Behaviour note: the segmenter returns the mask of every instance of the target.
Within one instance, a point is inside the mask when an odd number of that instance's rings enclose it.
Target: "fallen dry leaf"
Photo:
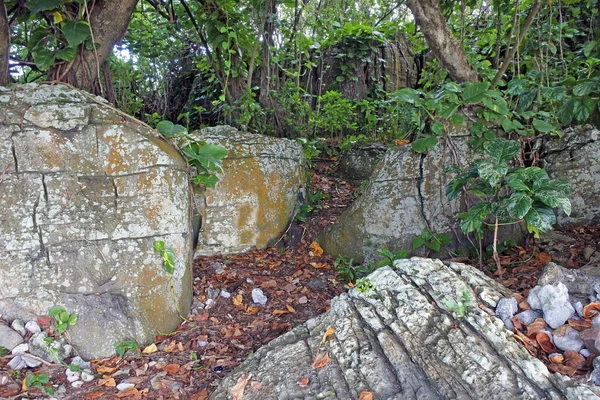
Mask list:
[[[163,369],[165,371],[169,374],[173,374],[177,373],[180,369],[181,367],[180,365],[176,363],[172,363],[165,366]]]
[[[103,366],[101,365],[96,368],[97,373],[103,375],[111,375],[119,369],[118,367],[113,367]]]
[[[366,392],[364,391],[360,393],[359,398],[358,400],[373,400],[373,394],[370,392]]]
[[[531,324],[527,327],[527,331],[526,334],[528,337],[532,337],[536,335],[539,332],[546,327],[546,324],[543,318],[538,318]]]
[[[197,322],[201,322],[206,320],[209,318],[209,314],[205,312],[197,315],[193,317],[193,320]]]
[[[98,382],[98,386],[115,387],[116,385],[115,379],[113,378],[108,378],[104,379],[100,379]]]
[[[296,311],[293,307],[288,304],[289,305],[286,305],[287,310],[291,313],[296,313]]]
[[[302,378],[297,382],[298,386],[303,387],[303,388],[308,386],[309,382],[309,379],[305,378]]]
[[[552,259],[552,258],[549,253],[544,252],[540,252],[535,255],[537,261],[544,266],[549,263]]]
[[[274,310],[272,313],[272,315],[278,315],[287,314],[290,312],[287,310]]]
[[[255,393],[259,392],[262,388],[262,383],[258,381],[252,381],[250,384],[252,392]]]
[[[571,376],[575,374],[576,370],[576,369],[566,365],[556,364],[551,364],[547,366],[548,370],[552,371],[553,372],[557,372],[570,377]]]
[[[152,343],[152,344],[144,348],[142,351],[143,354],[150,354],[154,353],[158,351],[158,349],[155,343]]]
[[[557,352],[557,350],[552,341],[552,340],[548,334],[544,332],[538,332],[536,335],[536,340],[540,346],[545,352],[549,354]]]
[[[54,317],[46,316],[38,316],[37,318],[37,322],[39,326],[43,328],[51,325],[53,318]]]
[[[329,363],[331,359],[327,353],[317,353],[313,360],[313,366],[316,370],[325,366]]]
[[[105,392],[89,392],[84,395],[84,400],[93,400],[101,397],[105,395]]]
[[[328,328],[322,338],[321,343],[322,344],[324,344],[329,336],[333,334],[334,334],[335,330],[333,327],[328,327]]]
[[[171,342],[163,348],[163,351],[168,352],[172,352],[176,350],[177,345],[175,341],[173,341]]]
[[[592,319],[593,317],[597,315],[600,310],[600,303],[596,302],[594,302],[585,306],[583,312],[585,320],[586,319]]]
[[[394,141],[394,144],[397,146],[402,146],[407,144],[411,142],[410,141],[405,139],[402,140],[398,139]]]
[[[564,360],[565,359],[563,355],[558,353],[556,353],[548,358],[554,364],[562,364]]]
[[[583,356],[576,351],[572,350],[568,350],[564,352],[565,363],[564,364],[568,366],[573,368],[578,369],[582,367],[586,360]]]
[[[323,250],[317,242],[312,242],[310,245],[311,252],[310,250],[309,254],[310,256],[319,257],[321,257],[323,253]]]
[[[137,399],[142,397],[139,391],[134,387],[130,387],[118,392],[116,395],[119,398],[128,397],[132,396]]]
[[[245,311],[248,314],[253,315],[258,313],[261,309],[260,307],[256,307],[248,306]]]
[[[568,325],[572,327],[574,329],[578,331],[582,331],[588,329],[592,327],[592,325],[591,321],[581,320],[569,319],[568,321]]]
[[[237,383],[230,389],[230,393],[233,399],[234,400],[242,400],[245,388],[245,387],[252,376],[251,374],[246,375],[248,376],[243,375],[239,377]]]
[[[243,297],[240,293],[232,298],[232,302],[235,306],[239,306],[242,305],[243,301]]]

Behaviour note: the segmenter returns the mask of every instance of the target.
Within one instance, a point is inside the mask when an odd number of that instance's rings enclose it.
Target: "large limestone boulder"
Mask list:
[[[469,243],[460,230],[459,223],[456,217],[461,211],[460,200],[448,201],[445,195],[445,186],[454,177],[443,172],[445,167],[455,164],[464,169],[474,160],[481,157],[478,153],[468,146],[469,134],[454,134],[449,141],[442,141],[425,155],[414,152],[410,146],[395,147],[388,150],[371,177],[370,182],[364,192],[321,237],[321,245],[328,254],[342,254],[358,260],[369,260],[378,258],[377,249],[387,248],[394,251],[401,249],[411,250],[413,239],[427,229],[436,234],[446,233],[453,237],[453,243],[447,247],[452,250],[468,248]],[[501,228],[502,238],[521,234],[521,227],[516,225]]]
[[[26,321],[37,315],[46,315],[51,306],[58,305],[78,316],[79,322],[69,329],[72,343],[81,356],[88,358],[107,356],[114,353],[114,342],[131,339],[143,344],[152,341],[157,332],[168,332],[175,329],[191,304],[191,210],[186,163],[174,148],[153,134],[151,129],[128,120],[99,99],[64,86],[30,85],[0,88],[0,194],[0,239],[3,249],[0,253],[0,312],[4,319],[20,318]],[[175,272],[171,278],[162,265],[162,257],[152,248],[155,240],[163,240],[176,254]]]
[[[566,216],[562,211],[558,213],[557,223],[561,226],[576,225],[580,226],[587,225],[595,225],[600,223],[600,131],[589,125],[567,130],[562,138],[550,140],[543,144],[541,150],[542,165],[548,172],[552,178],[561,178],[571,183],[573,193],[570,197],[572,205],[572,212],[570,216]]]
[[[206,255],[240,253],[253,248],[264,248],[274,243],[285,231],[300,205],[306,198],[307,172],[302,146],[294,141],[243,132],[228,126],[219,126],[204,129],[191,135],[198,139],[223,146],[229,151],[223,162],[223,171],[215,188],[196,195],[196,205],[202,217],[196,255]]]
[[[362,392],[368,392],[376,399],[598,399],[598,388],[577,383],[562,375],[550,373],[543,363],[529,354],[513,337],[500,320],[489,314],[499,300],[511,293],[472,267],[457,263],[444,264],[437,260],[414,259],[396,261],[393,268],[385,267],[368,276],[374,289],[361,292],[355,289],[334,299],[327,313],[309,321],[261,348],[228,376],[211,396],[212,400],[228,399],[236,383],[247,380],[243,399],[250,400],[314,398],[343,399],[358,399]],[[456,303],[462,303],[466,310],[463,316],[456,314]],[[324,333],[331,328],[335,331],[323,341]],[[320,369],[312,365],[316,357],[320,359]]]

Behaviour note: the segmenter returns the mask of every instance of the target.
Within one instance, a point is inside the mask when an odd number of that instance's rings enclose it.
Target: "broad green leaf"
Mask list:
[[[163,253],[164,268],[170,276],[174,273],[175,267],[175,254],[172,248],[166,248]]]
[[[553,208],[561,207],[567,216],[571,214],[571,204],[569,199],[561,192],[553,190],[541,190],[535,192],[535,198],[546,205]]]
[[[430,249],[437,252],[440,251],[441,247],[441,243],[440,243],[437,241],[432,241],[425,243],[425,246]]]
[[[69,313],[65,311],[63,311],[58,315],[58,319],[62,322],[67,322],[69,318]]]
[[[183,133],[187,131],[187,129],[181,125],[177,124],[174,124],[170,121],[165,120],[160,122],[156,125],[156,129],[157,129],[159,133],[169,138],[174,136],[174,135]]]
[[[410,88],[404,88],[402,89],[397,91],[393,94],[396,99],[412,104],[416,104],[420,102],[421,100],[421,92],[418,91]]]
[[[49,310],[48,315],[51,316],[56,316],[60,314],[63,310],[63,308],[59,306],[54,306]]]
[[[219,179],[216,175],[208,173],[203,173],[201,174],[197,174],[194,178],[194,184],[198,185],[200,184],[204,184],[206,188],[215,188],[216,184],[217,183]],[[297,219],[299,216],[298,214]],[[307,221],[302,221],[305,222]]]
[[[573,87],[573,94],[577,96],[585,96],[600,89],[599,80],[597,79],[590,79],[586,80],[580,81],[577,85]]]
[[[498,164],[492,161],[486,160],[478,160],[476,163],[477,170],[480,178],[484,180],[486,183],[492,187],[496,187],[501,181],[506,174],[509,169],[503,164]]]
[[[90,37],[91,37],[91,33],[90,28],[87,21],[67,21],[62,27],[64,35],[70,47],[76,47],[82,43]]]
[[[483,82],[471,83],[467,83],[463,92],[463,102],[466,104],[474,104],[480,102],[485,96],[490,84],[489,82]]]
[[[508,108],[506,101],[502,98],[485,98],[481,101],[484,106],[493,111],[501,115],[507,116],[512,112]]]
[[[575,103],[576,99],[572,98],[566,102],[561,105],[557,112],[557,117],[561,124],[567,125],[571,123],[571,122],[575,116]]]
[[[451,123],[455,125],[459,125],[463,123],[464,122],[464,118],[463,115],[459,114],[454,114],[450,120]]]
[[[529,211],[533,203],[533,201],[529,195],[525,193],[521,192],[517,192],[512,194],[508,200],[507,207],[508,214],[513,218],[519,220],[523,218]]]
[[[462,91],[462,90],[461,86],[453,82],[449,82],[445,84],[444,83],[443,89],[452,92],[457,93],[461,93]]]
[[[421,154],[425,154],[438,143],[438,137],[431,135],[422,135],[420,138],[412,142],[412,146],[413,150]]]
[[[422,236],[418,236],[414,238],[412,242],[412,249],[414,250],[419,248],[425,245],[425,240]]]
[[[165,245],[164,241],[155,241],[153,244],[153,246],[154,250],[155,250],[162,253],[164,251]]]
[[[75,314],[71,314],[68,319],[67,323],[69,324],[67,325],[73,326],[77,323],[78,319],[77,315]]]
[[[67,46],[56,53],[56,58],[61,60],[68,61],[73,61],[75,58],[77,54],[77,48],[75,47]]]
[[[446,233],[442,233],[435,236],[435,238],[442,244],[448,244],[452,242],[452,239],[450,235]]]
[[[561,179],[554,179],[552,180],[544,178],[539,181],[535,186],[535,190],[549,190],[558,191],[563,194],[567,195],[571,193],[571,185],[568,181]]]
[[[534,189],[535,187],[535,182],[544,179],[549,179],[548,174],[545,170],[539,167],[528,167],[524,169],[523,169],[521,173],[525,176],[527,180],[534,182]]]
[[[53,65],[54,61],[54,54],[49,50],[44,48],[42,49],[35,49],[32,53],[33,59],[36,65],[40,70],[45,71],[49,69]]]
[[[512,96],[517,96],[521,94],[526,88],[527,84],[527,80],[523,79],[513,79],[508,83],[507,88],[507,93]]]
[[[27,8],[30,8],[31,14],[35,14],[44,11],[52,10],[67,2],[69,0],[28,0],[26,3]]]
[[[586,97],[578,98],[574,99],[574,106],[573,110],[575,119],[579,122],[585,122],[589,117],[594,108],[595,103],[593,99],[588,96],[584,96]]]
[[[524,181],[517,177],[508,177],[507,180],[507,185],[511,188],[516,191],[525,192],[531,192],[531,190],[527,184],[523,182]]]
[[[496,163],[503,163],[508,160],[511,160],[520,150],[520,146],[519,142],[509,140],[502,138],[496,138],[484,144],[484,148],[487,155],[491,157]]]
[[[534,227],[541,232],[551,230],[553,225],[556,223],[556,218],[554,213],[552,209],[546,206],[534,203],[532,207],[529,211],[524,218],[526,222]]]
[[[537,91],[535,90],[528,90],[521,94],[518,98],[517,112],[521,113],[525,111],[532,105],[535,100],[537,96]]]
[[[552,101],[558,101],[563,100],[566,96],[566,90],[564,86],[557,86],[555,87],[546,87],[542,88],[542,94],[545,99]]]
[[[45,48],[47,39],[51,34],[50,29],[43,27],[37,27],[31,34],[27,43],[27,49],[34,51],[36,47]]]
[[[444,134],[444,126],[442,122],[438,121],[436,121],[431,127],[431,131],[437,135],[438,136],[443,136]]]
[[[549,122],[543,120],[537,119],[534,118],[532,122],[533,127],[539,132],[546,133],[550,133],[556,131],[557,127],[557,126]]]

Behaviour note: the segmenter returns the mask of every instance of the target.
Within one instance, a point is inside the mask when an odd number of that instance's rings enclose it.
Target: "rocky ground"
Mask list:
[[[339,176],[333,163],[322,162],[315,165],[312,184],[314,188],[326,195],[317,208],[310,213],[306,222],[292,224],[281,240],[269,249],[252,251],[243,255],[205,257],[196,260],[194,268],[194,302],[191,315],[175,332],[156,337],[155,343],[143,349],[131,349],[123,343],[124,356],[92,361],[89,366],[84,363],[68,372],[65,365],[49,363],[36,357],[30,361],[33,367],[14,371],[8,365],[16,358],[11,353],[0,357],[0,398],[21,399],[39,397],[53,390],[56,398],[67,399],[165,398],[174,399],[205,399],[225,376],[249,354],[283,333],[328,309],[330,299],[344,290],[347,283],[341,280],[334,266],[334,258],[322,255],[320,247],[313,244],[316,235],[326,226],[332,223],[353,200],[359,189],[359,182],[348,181]],[[584,227],[562,232],[554,238],[506,249],[501,257],[504,268],[502,283],[524,299],[529,293],[543,268],[551,261],[576,270],[594,261],[600,252],[600,227]],[[551,352],[536,340],[521,339],[527,349],[549,365],[564,365],[552,361]],[[553,367],[557,371],[586,380],[592,360],[586,360],[587,365],[569,370]],[[38,324],[51,336],[61,336],[49,325],[50,319],[41,317]],[[484,271],[499,280],[498,274],[483,267]],[[517,326],[527,339],[526,326]],[[25,340],[33,334],[24,329]],[[483,265],[494,265],[491,259]],[[473,265],[477,265],[477,260],[468,260]]]

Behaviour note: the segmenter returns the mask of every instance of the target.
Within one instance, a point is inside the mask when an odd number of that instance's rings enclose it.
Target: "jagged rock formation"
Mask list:
[[[155,136],[151,129],[127,119],[100,99],[63,86],[29,84],[0,89],[0,240],[0,311],[3,319],[31,320],[37,315],[47,315],[49,308],[57,304],[78,315],[78,324],[69,328],[72,343],[81,356],[88,358],[107,356],[114,353],[114,343],[128,339],[136,340],[140,345],[152,341],[157,332],[168,332],[177,327],[181,314],[186,315],[191,302],[191,264],[192,258],[191,209],[186,162],[172,146]],[[155,240],[163,240],[177,255],[173,278],[164,270],[161,256],[152,248]]]
[[[239,379],[250,376],[243,398],[249,400],[316,398],[357,399],[362,392],[370,392],[376,399],[578,399],[598,399],[597,388],[577,383],[562,375],[550,373],[540,360],[533,357],[516,341],[491,310],[503,296],[511,295],[509,291],[470,266],[457,263],[444,264],[436,260],[414,258],[396,261],[393,268],[385,267],[374,272],[368,278],[375,288],[362,293],[354,289],[332,301],[331,309],[325,314],[309,321],[261,348],[226,378],[212,395],[211,400],[226,399]],[[313,367],[313,360],[318,353],[327,355],[332,359],[320,368]],[[464,317],[456,314],[457,304],[462,304],[466,310]],[[334,328],[334,333],[321,342],[327,328]]]
[[[298,208],[306,198],[307,172],[302,146],[293,140],[275,138],[262,135],[241,132],[230,126],[218,126],[204,129],[191,135],[201,140],[225,147],[229,152],[223,163],[223,171],[215,188],[202,192],[197,192],[196,203],[202,217],[201,226],[196,254],[201,255],[226,254],[243,252],[253,248],[264,248],[274,243],[285,231]]]

